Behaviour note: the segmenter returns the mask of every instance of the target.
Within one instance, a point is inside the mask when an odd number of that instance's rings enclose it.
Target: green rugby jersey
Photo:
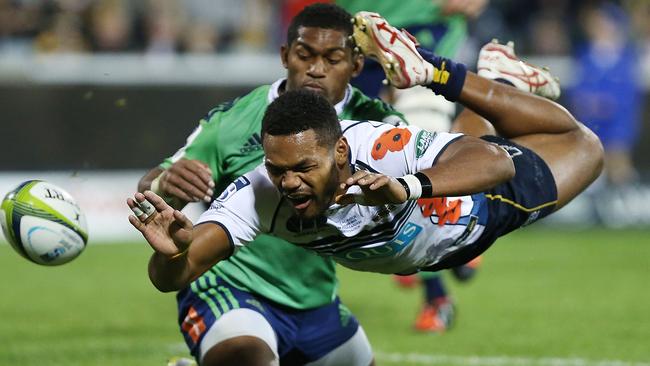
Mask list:
[[[308,309],[328,304],[336,297],[337,283],[333,261],[277,238],[263,235],[247,246],[238,250],[234,255],[216,265],[202,277],[220,276],[234,287],[259,295],[280,304],[296,309]],[[279,80],[273,84],[259,87],[248,94],[215,108],[202,120],[197,128],[188,138],[186,145],[159,166],[167,170],[174,161],[183,158],[200,160],[207,163],[211,169],[216,186],[215,191],[217,195],[235,179],[250,171],[262,162],[263,154],[260,135],[262,119],[268,104],[277,97],[284,80]],[[349,85],[345,98],[335,106],[341,119],[386,121],[395,124],[403,122],[403,116],[381,101],[371,99]],[[194,290],[202,286],[192,286]]]
[[[467,23],[464,15],[445,16],[441,14],[440,4],[432,0],[383,1],[373,0],[336,0],[335,2],[352,14],[362,11],[370,11],[378,13],[398,29],[419,25],[444,24],[449,28],[443,37],[439,39],[434,39],[432,34],[425,31],[413,34],[423,46],[434,51],[437,55],[445,57],[454,57],[467,36]]]

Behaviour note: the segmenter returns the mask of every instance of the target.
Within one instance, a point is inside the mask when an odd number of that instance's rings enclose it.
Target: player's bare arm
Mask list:
[[[183,159],[179,159],[168,169],[155,168],[148,172],[140,181],[137,188],[141,192],[150,189],[166,199],[166,201],[175,208],[180,209],[190,202],[196,202],[201,201],[210,202],[212,198],[214,184],[211,170],[204,162],[197,160]]]
[[[129,221],[134,227],[139,230],[147,241],[155,251],[149,262],[149,275],[152,282],[159,290],[165,292],[178,290],[184,287],[220,260],[226,258],[231,252],[231,247],[227,234],[220,226],[207,223],[193,227],[192,223],[183,213],[167,204],[163,199],[150,190],[143,193],[136,193],[133,198],[128,198],[127,203],[135,215],[129,215]]]
[[[464,136],[453,143],[442,153],[439,159],[433,167],[421,171],[431,182],[432,191],[430,197],[462,196],[482,192],[508,180],[514,176],[515,172],[514,166],[508,152],[494,144],[469,136]],[[363,197],[357,195],[345,194],[337,197],[337,203],[344,204],[360,203],[366,205],[378,205],[392,203],[403,203],[409,198],[409,194],[401,183],[394,177],[362,171],[357,171],[339,187],[344,190],[353,185],[357,185],[362,189]]]

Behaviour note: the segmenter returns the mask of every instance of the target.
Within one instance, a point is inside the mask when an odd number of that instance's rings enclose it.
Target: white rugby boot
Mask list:
[[[548,69],[538,67],[520,60],[515,54],[513,42],[509,42],[505,45],[499,44],[495,38],[480,49],[477,67],[477,71],[478,75],[492,80],[499,79],[505,80],[520,90],[532,93],[551,100],[555,100],[559,98],[561,92],[558,78],[552,75]]]
[[[397,29],[389,24],[386,20],[377,13],[362,11],[355,14],[352,20],[354,31],[352,36],[357,46],[364,55],[376,59],[381,65],[385,72],[387,80],[390,84],[400,89],[407,88],[417,85],[428,85],[433,81],[434,73],[434,66],[423,59],[416,49],[417,40],[406,31]]]

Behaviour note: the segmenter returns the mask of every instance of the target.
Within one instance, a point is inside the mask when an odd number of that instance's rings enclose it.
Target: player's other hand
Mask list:
[[[202,201],[209,202],[212,200],[214,184],[210,168],[203,162],[196,160],[180,159],[174,163],[171,167],[163,172],[159,178],[158,189],[164,196],[171,197],[176,197],[185,202],[195,202]]]
[[[189,246],[192,240],[192,223],[184,214],[168,205],[163,199],[150,190],[143,193],[135,193],[133,198],[127,198],[127,204],[134,214],[129,216],[130,223],[138,230],[139,230],[154,250],[166,256],[171,257],[186,250]]]
[[[340,185],[341,189],[346,190],[352,186],[356,185],[361,188],[362,193],[347,193],[337,196],[335,200],[336,203],[344,205],[356,203],[367,206],[374,206],[388,204],[398,204],[407,201],[407,195],[404,188],[395,178],[381,174],[373,173],[366,171],[356,171],[353,175]]]

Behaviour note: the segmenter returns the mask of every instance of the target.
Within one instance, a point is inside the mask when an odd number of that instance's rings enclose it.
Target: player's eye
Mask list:
[[[328,62],[333,65],[337,64],[341,62],[341,59],[337,58],[328,58]]]
[[[299,52],[301,51],[297,52],[297,57],[301,60],[308,60],[310,58],[310,54],[306,52]]]

